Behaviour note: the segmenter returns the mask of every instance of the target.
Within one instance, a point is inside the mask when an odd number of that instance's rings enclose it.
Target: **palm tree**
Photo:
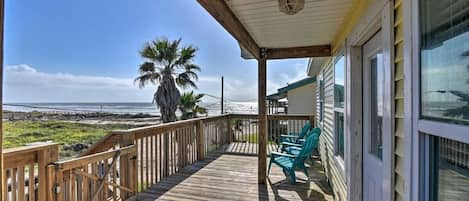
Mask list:
[[[185,47],[179,47],[181,39],[170,41],[165,38],[157,39],[146,44],[140,52],[141,57],[144,59],[144,63],[139,66],[140,76],[135,79],[136,84],[138,82],[140,88],[142,88],[148,84],[153,84],[157,86],[157,90],[154,94],[153,101],[160,109],[163,123],[175,121],[176,119],[176,111],[180,101],[180,93],[177,87],[185,88],[190,87],[197,88],[195,82],[198,78],[197,73],[195,72],[200,72],[200,67],[192,63],[194,57],[197,50],[198,49],[190,45]]]
[[[194,118],[198,116],[198,114],[207,114],[207,109],[203,107],[202,108],[199,104],[204,95],[205,94],[194,94],[192,90],[191,92],[187,92],[182,95],[180,99],[179,109],[182,114],[180,118],[184,120],[187,119]]]
[[[441,90],[437,92],[444,93],[450,93],[458,97],[458,100],[465,103],[466,104],[459,107],[446,110],[444,114],[446,116],[457,117],[461,117],[465,120],[469,120],[469,94],[461,91],[454,90],[450,90],[444,91],[446,90]],[[462,59],[469,57],[469,51],[466,51],[461,54]],[[469,72],[469,63],[466,67]],[[469,84],[469,78],[466,82],[466,84]]]

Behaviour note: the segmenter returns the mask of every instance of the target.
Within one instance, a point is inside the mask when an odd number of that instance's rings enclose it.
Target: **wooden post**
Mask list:
[[[53,196],[48,194],[50,188],[51,189],[52,189],[54,185],[53,180],[49,180],[49,174],[48,167],[51,163],[56,162],[58,161],[58,157],[59,151],[58,144],[53,145],[55,146],[50,146],[46,149],[39,150],[37,154],[38,160],[38,184],[39,182],[38,189],[38,200],[51,200]]]
[[[197,140],[196,138],[197,148],[197,160],[203,160],[204,156],[205,149],[204,132],[203,121],[201,120],[200,119],[197,123],[196,128],[196,132]]]
[[[258,60],[258,112],[259,116],[258,135],[259,148],[258,163],[258,183],[265,183],[266,179],[267,154],[267,129],[266,131],[267,125],[266,100],[266,60],[264,55],[262,58]]]
[[[4,0],[0,0],[0,53],[0,119],[3,119],[3,67],[3,44],[4,22]],[[0,169],[2,173],[0,173],[0,189],[4,189],[4,180],[5,176],[3,173],[3,145],[2,147],[3,141],[3,124],[1,120],[0,122]],[[0,200],[3,201],[4,199],[3,190],[0,190]]]
[[[312,116],[309,116],[309,120],[312,128],[316,127],[315,126],[315,119],[314,115],[310,115]]]
[[[227,132],[228,142],[229,144],[233,142],[232,124],[231,123],[231,115],[230,115],[228,116],[227,117]]]
[[[224,114],[224,78],[222,75],[221,80],[221,114]]]
[[[136,193],[137,189],[138,171],[136,156],[127,154],[124,154],[120,156],[119,170],[120,174],[120,181],[121,185],[129,188],[135,191]],[[134,143],[134,137],[136,137],[132,134],[121,134],[120,144],[120,148],[135,144]],[[121,197],[124,199],[128,198],[132,195],[126,192],[122,192],[122,193]]]

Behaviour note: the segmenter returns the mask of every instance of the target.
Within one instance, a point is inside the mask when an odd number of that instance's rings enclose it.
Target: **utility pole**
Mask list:
[[[221,80],[221,114],[224,114],[224,78],[222,75]]]

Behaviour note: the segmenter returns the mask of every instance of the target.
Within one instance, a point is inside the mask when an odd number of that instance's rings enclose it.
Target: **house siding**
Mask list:
[[[289,106],[288,109],[288,114],[301,114],[308,115],[315,114],[316,110],[315,106],[316,102],[315,98],[316,84],[317,83],[311,83],[304,86],[299,87],[295,89],[288,91],[287,96]]]
[[[394,200],[399,201],[403,200],[404,194],[404,186],[405,182],[404,171],[404,126],[404,74],[403,52],[404,50],[403,29],[403,7],[402,0],[395,0],[394,3],[394,64],[395,82],[394,101],[395,106],[394,133],[394,182],[395,191],[394,196]]]
[[[335,158],[334,149],[334,110],[333,106],[334,100],[334,82],[333,66],[330,60],[326,66],[325,64],[324,71],[324,94],[325,98],[324,111],[324,120],[322,124],[322,133],[320,139],[320,143],[319,150],[324,169],[333,190],[334,195],[336,200],[347,200],[346,191],[346,186],[345,182],[344,173],[340,166],[339,167]],[[317,104],[317,108],[316,112],[317,122],[319,122],[319,101],[315,101]],[[319,88],[316,94],[317,100],[319,100]]]

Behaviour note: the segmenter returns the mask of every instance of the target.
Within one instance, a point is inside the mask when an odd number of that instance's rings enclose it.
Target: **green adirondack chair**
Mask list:
[[[285,153],[273,152],[271,154],[269,166],[268,171],[269,176],[270,174],[272,163],[273,163],[281,167],[285,173],[286,173],[290,176],[292,185],[296,183],[296,179],[295,170],[298,169],[302,169],[309,180],[309,175],[307,169],[305,165],[305,161],[310,155],[313,149],[316,148],[319,139],[319,135],[312,134],[307,137],[305,141],[302,145],[301,149],[297,155],[293,155]]]
[[[299,133],[293,132],[292,132],[287,135],[284,134],[280,136],[280,142],[278,143],[286,142],[295,143],[299,140],[304,138],[304,137],[308,132],[311,128],[311,123],[308,121],[303,127]]]
[[[297,155],[300,153],[303,142],[304,144],[304,139],[300,140],[299,139],[299,143],[292,143],[286,142],[282,143],[282,152],[284,152],[293,155]],[[316,135],[320,136],[321,132],[321,129],[319,128],[314,128],[311,133],[310,131],[308,134],[312,135]],[[310,156],[311,161],[313,161],[311,157]],[[316,139],[319,140],[319,137]],[[307,135],[306,137],[308,137]]]

